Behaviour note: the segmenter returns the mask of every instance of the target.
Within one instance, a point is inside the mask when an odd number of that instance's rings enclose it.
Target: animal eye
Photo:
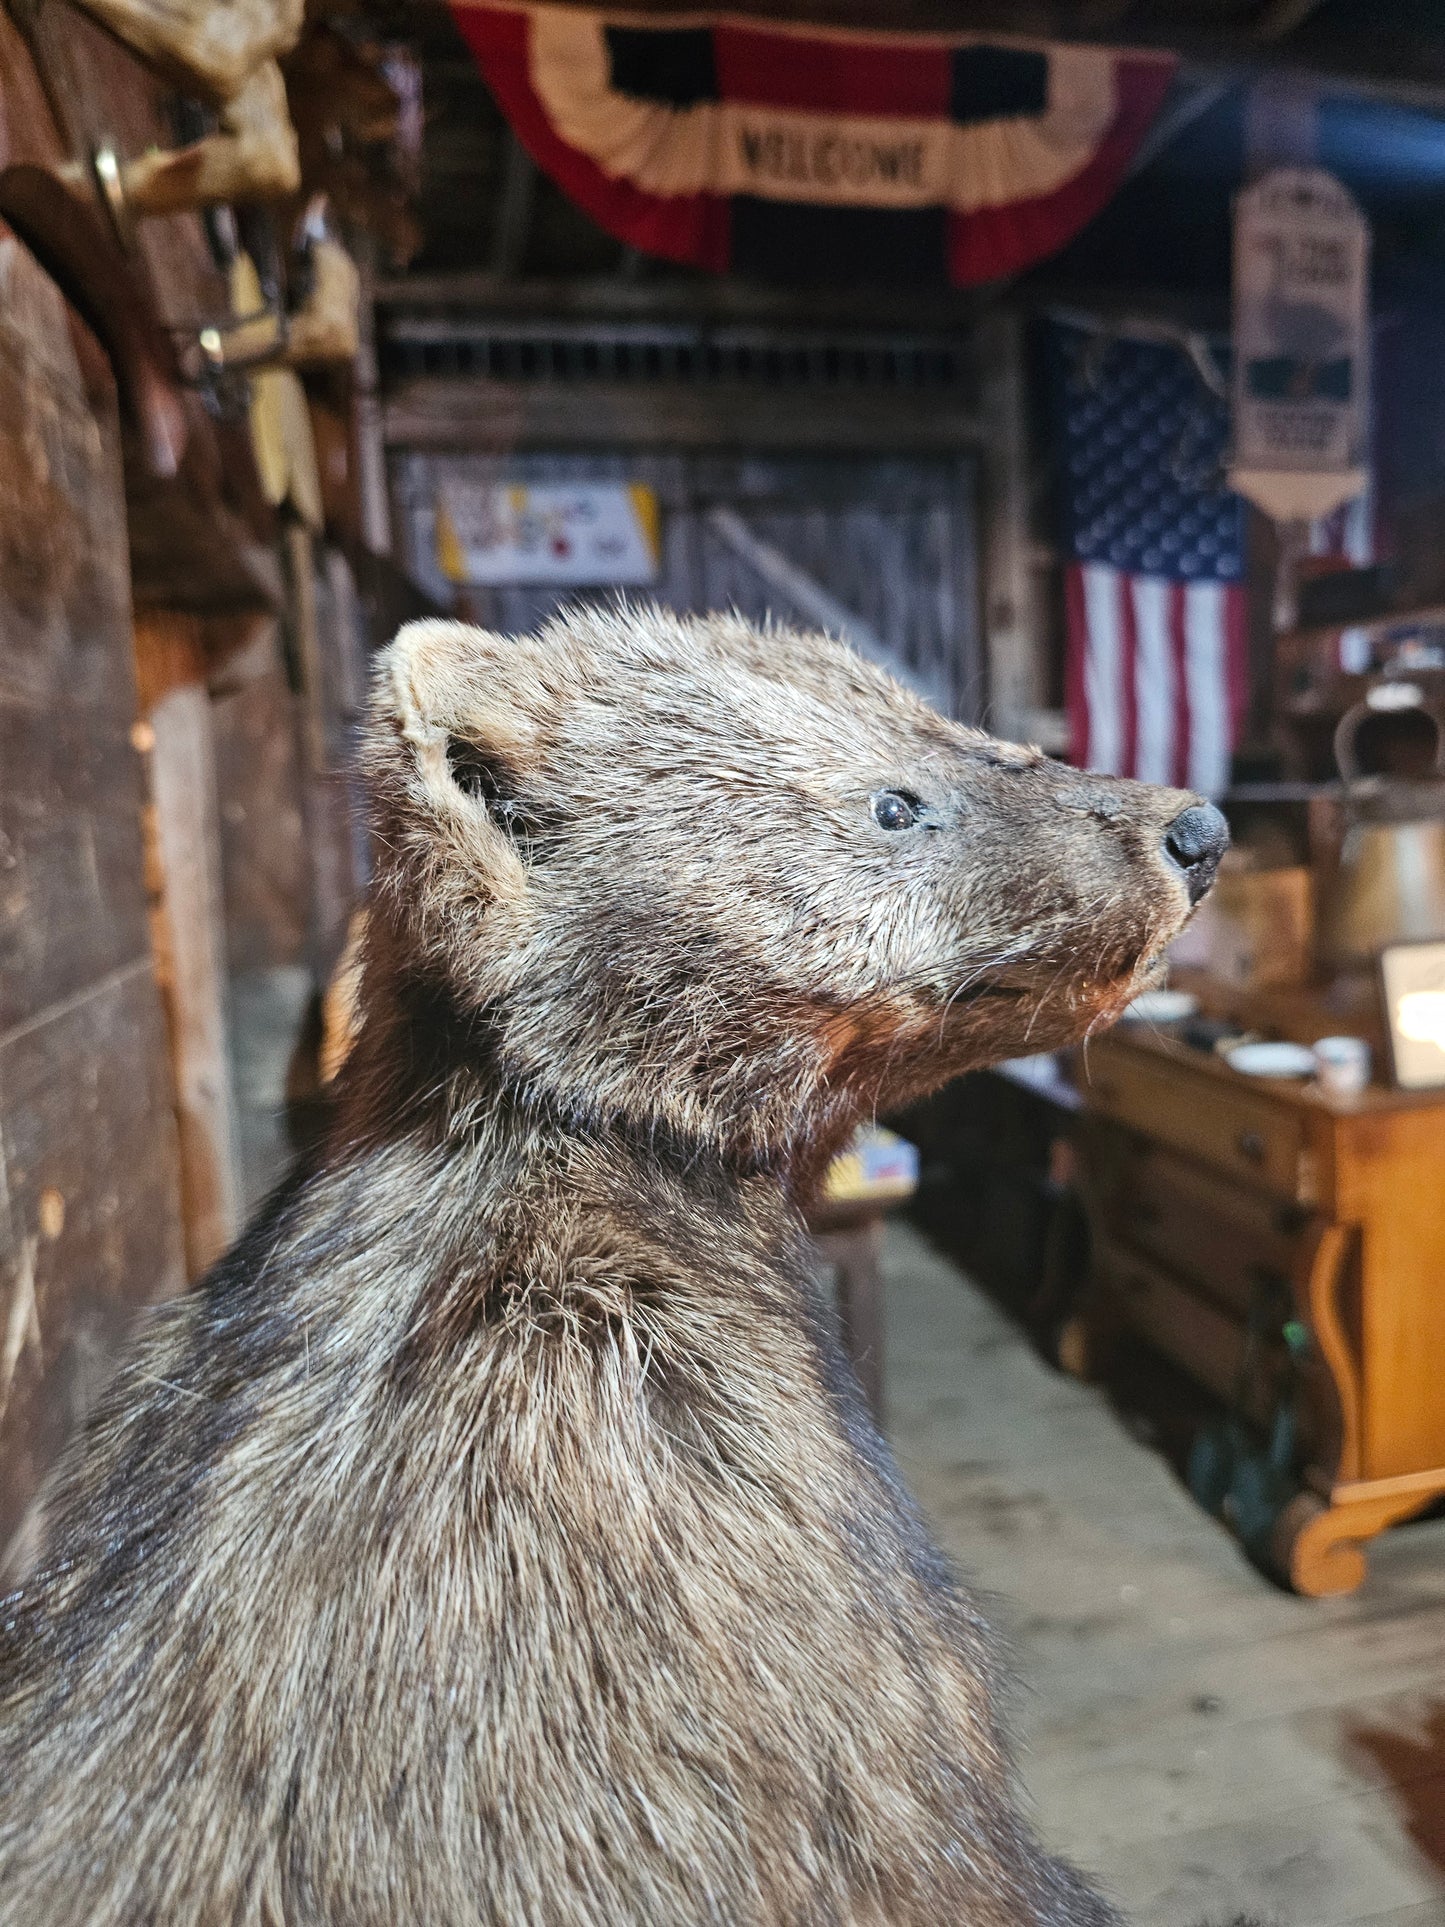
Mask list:
[[[874,821],[885,830],[893,832],[907,830],[916,824],[921,807],[921,799],[909,793],[893,790],[875,792],[870,801]]]

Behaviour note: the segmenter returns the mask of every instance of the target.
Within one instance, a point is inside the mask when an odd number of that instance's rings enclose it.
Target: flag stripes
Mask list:
[[[1066,595],[1073,673],[1068,680],[1071,735],[1077,761],[1085,765],[1219,796],[1227,786],[1231,747],[1238,730],[1246,695],[1244,592],[1240,585],[1211,580],[1188,582],[1136,575],[1103,563],[1085,562],[1068,565]]]

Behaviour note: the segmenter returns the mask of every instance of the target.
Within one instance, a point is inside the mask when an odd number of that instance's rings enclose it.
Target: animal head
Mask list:
[[[514,1086],[580,1120],[612,1118],[782,1162],[838,1137],[863,1110],[894,1104],[990,1060],[1061,1044],[1114,1017],[1145,982],[1212,878],[1227,837],[1220,814],[1190,794],[1077,772],[942,718],[887,676],[824,636],[755,628],[736,615],[686,619],[652,609],[571,612],[535,635],[509,639],[443,620],[408,625],[379,662],[368,752],[379,850],[361,1028],[387,999],[416,1025],[448,1029],[448,1060],[478,1052]]]

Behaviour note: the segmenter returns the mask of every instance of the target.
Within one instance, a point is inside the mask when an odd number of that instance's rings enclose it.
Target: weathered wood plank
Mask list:
[[[227,961],[231,973],[297,963],[306,955],[309,921],[309,873],[294,697],[288,685],[274,630],[266,639],[270,661],[244,685],[212,702],[212,717],[217,787],[220,800],[219,826]]]
[[[571,385],[421,377],[399,383],[383,404],[383,432],[388,446],[496,453],[524,446],[726,449],[743,453],[763,449],[784,453],[807,449],[875,454],[886,449],[950,453],[979,445],[984,432],[971,410],[936,396],[897,398],[866,393],[835,398],[736,384],[697,388],[591,382]]]
[[[140,776],[128,735],[136,710],[130,654],[118,440],[110,412],[93,412],[58,294],[14,240],[0,240],[0,771],[0,1032],[145,951],[146,937],[140,892]]]
[[[1439,1903],[1440,1870],[1400,1838],[1394,1802],[1387,1792],[1329,1801],[1291,1815],[1187,1831],[1145,1843],[1126,1856],[1112,1857],[1108,1884],[1134,1919],[1180,1927],[1203,1920],[1229,1920],[1242,1910],[1305,1927],[1341,1927],[1375,1911]],[[1436,1783],[1439,1796],[1445,1797],[1444,1781]]]
[[[145,783],[131,735],[137,721],[120,431],[110,370],[97,344],[15,238],[0,235],[0,1541],[9,1534],[92,1396],[134,1306],[182,1284],[178,1162],[170,1075],[147,922],[142,823]],[[81,122],[91,113],[129,152],[162,134],[159,85],[106,34],[60,0],[51,0],[46,17],[63,50],[63,105]],[[53,164],[75,146],[72,127],[61,138],[16,23],[0,10],[0,161]],[[164,252],[181,244],[214,279],[198,224],[183,237],[171,223],[145,237],[175,319],[186,311]]]
[[[1066,1816],[1070,1833],[1098,1853],[1200,1827],[1236,1824],[1296,1811],[1367,1790],[1390,1788],[1432,1799],[1445,1770],[1445,1752],[1439,1745],[1440,1702],[1418,1688],[1360,1695],[1338,1706],[1229,1722],[1220,1726],[1202,1714],[1193,1732],[1146,1732],[1113,1744],[1069,1750],[1040,1743],[1032,1752],[1029,1779],[1034,1796],[1051,1812]]]
[[[161,1019],[148,957],[142,957],[64,1004],[0,1038],[0,1163],[5,1207],[0,1248],[0,1546],[93,1397],[138,1303],[169,1295],[183,1285],[174,1130]]]
[[[227,1026],[227,991],[218,810],[210,699],[204,678],[204,655],[194,623],[183,617],[150,614],[137,620],[135,643],[149,741],[154,907],[153,926],[158,970],[169,1026],[181,1164],[185,1243],[189,1269],[195,1277],[218,1257],[239,1231],[240,1203],[234,1096]]]
[[[163,987],[172,1013],[172,1037],[189,1263],[194,1274],[204,1270],[238,1234],[239,1222],[234,1107],[226,1022],[225,938],[221,907],[219,834],[209,698],[203,685],[189,685],[168,691],[149,711],[154,737],[151,771],[165,936]]]
[[[983,602],[988,671],[989,724],[998,733],[1009,737],[1028,734],[1028,718],[1040,707],[1044,678],[1039,626],[1033,606],[1034,588],[1028,559],[1029,513],[1022,316],[1000,308],[978,331],[982,376],[982,411],[986,427],[983,466]]]

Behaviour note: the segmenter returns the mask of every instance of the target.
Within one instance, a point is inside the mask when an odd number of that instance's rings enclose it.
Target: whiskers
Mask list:
[[[1168,933],[1155,922],[1131,935],[1120,931],[1126,904],[1116,901],[1102,904],[1089,932],[1093,942],[1083,941],[1076,920],[1063,912],[1049,916],[972,963],[945,1001],[938,1016],[938,1043],[941,1048],[954,1007],[993,978],[1027,969],[1036,982],[1005,981],[997,987],[1014,991],[1027,1002],[1027,1016],[1014,1048],[1027,1049],[1038,1030],[1057,1029],[1059,1020],[1074,1012],[1082,1046],[1102,1027],[1112,1022],[1151,972]]]
[[[1002,971],[1024,965],[1046,953],[1057,938],[1067,933],[1071,919],[1060,912],[1040,921],[1017,935],[1009,943],[977,961],[945,1000],[939,1015],[938,1045],[942,1046],[949,1015],[957,1003],[989,978]],[[1076,959],[1067,953],[1058,964],[1043,991],[1039,994],[1026,1036],[1030,1034],[1040,1012],[1047,1004],[1056,985],[1075,967]],[[1009,985],[999,985],[1004,989],[1021,988]]]

